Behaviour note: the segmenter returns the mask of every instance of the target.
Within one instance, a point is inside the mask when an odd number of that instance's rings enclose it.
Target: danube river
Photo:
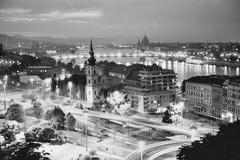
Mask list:
[[[178,80],[180,83],[185,79],[187,79],[194,76],[213,75],[213,74],[222,75],[227,75],[231,76],[235,75],[239,75],[239,67],[218,66],[214,65],[210,65],[206,64],[202,65],[189,64],[185,62],[172,61],[166,60],[162,60],[157,62],[163,69],[173,69],[178,75]],[[127,64],[131,64],[135,62],[139,62],[140,61],[140,57],[119,57],[121,56],[115,57],[109,57],[109,58],[102,56],[102,58],[101,59],[99,55],[118,54],[126,54],[124,53],[129,51],[121,52],[117,51],[114,53],[113,51],[104,53],[100,53],[97,51],[95,51],[95,54],[97,61],[102,61],[106,60],[109,61],[113,61],[116,63]],[[81,59],[76,59],[76,63],[79,65],[83,65],[85,60],[88,60],[83,58]],[[66,63],[70,61],[70,59],[65,59],[67,60],[61,60],[61,61]]]

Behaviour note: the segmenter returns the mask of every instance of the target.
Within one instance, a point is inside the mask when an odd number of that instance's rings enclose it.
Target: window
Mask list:
[[[96,84],[96,80],[94,80],[94,84]]]
[[[88,74],[90,74],[90,70],[88,70]]]
[[[90,80],[88,80],[88,81],[90,85]]]
[[[96,70],[94,68],[94,74],[96,74]]]
[[[97,95],[97,92],[95,90],[95,95]]]

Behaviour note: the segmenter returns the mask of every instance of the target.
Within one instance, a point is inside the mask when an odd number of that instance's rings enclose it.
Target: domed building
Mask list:
[[[139,50],[145,50],[146,48],[149,44],[150,43],[148,37],[147,39],[146,33],[145,35],[141,42],[140,43],[140,39],[138,39],[137,48]]]
[[[145,47],[149,44],[149,40],[146,35],[146,33],[143,39],[142,38],[142,43],[141,43],[143,47]]]

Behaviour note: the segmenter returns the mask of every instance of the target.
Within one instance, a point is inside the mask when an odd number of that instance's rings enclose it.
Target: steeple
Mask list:
[[[92,43],[92,39],[91,37],[90,44],[90,49],[89,54],[90,56],[88,60],[88,65],[90,66],[94,66],[96,61],[95,57],[94,56],[93,48]]]

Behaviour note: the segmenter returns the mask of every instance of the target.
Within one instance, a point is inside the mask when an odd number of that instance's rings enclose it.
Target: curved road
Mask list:
[[[145,149],[143,149],[142,154],[142,160],[148,160],[152,159],[151,157],[160,152],[164,150],[168,150],[167,149],[179,147],[184,144],[190,142],[188,141],[184,142],[178,142],[167,144],[157,146]],[[141,152],[139,151],[138,150],[135,154],[128,158],[125,159],[127,160],[141,160]]]

